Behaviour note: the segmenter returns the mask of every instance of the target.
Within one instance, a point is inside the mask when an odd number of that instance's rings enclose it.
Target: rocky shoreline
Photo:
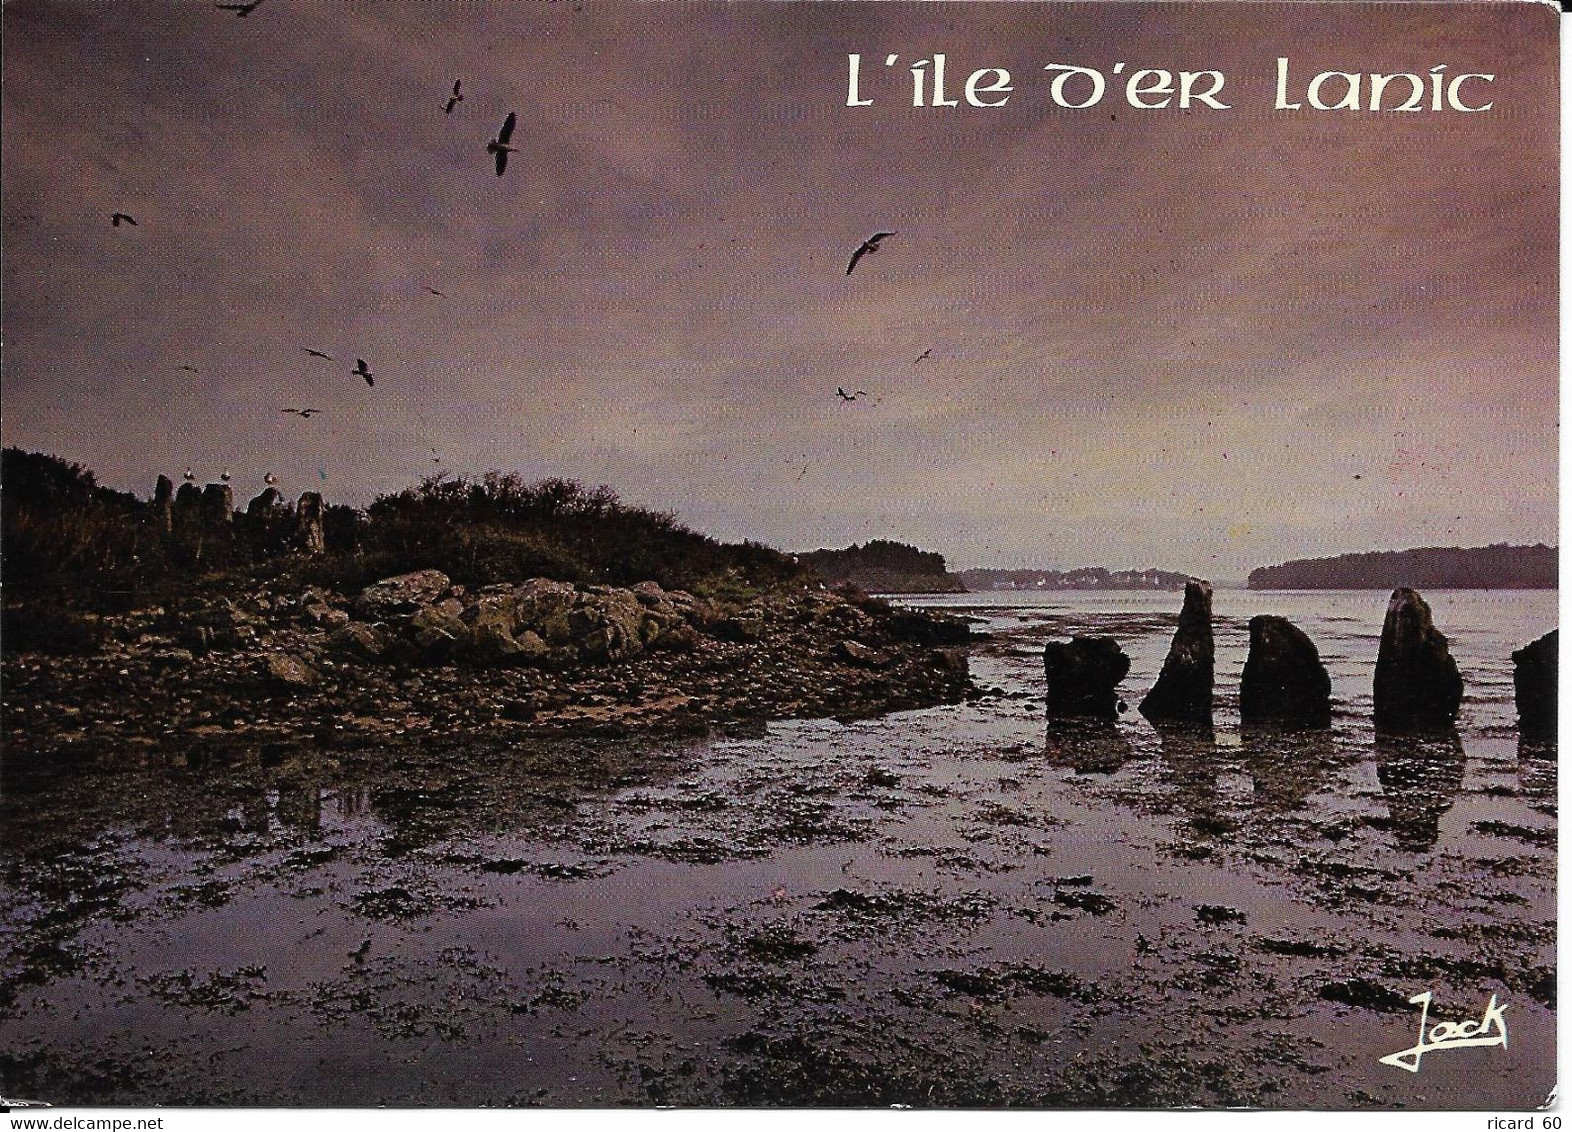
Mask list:
[[[560,734],[626,735],[695,732],[773,718],[862,716],[959,700],[969,693],[964,621],[895,608],[852,591],[785,591],[740,604],[715,602],[646,582],[632,588],[574,586],[545,579],[468,589],[430,569],[383,580],[354,595],[317,588],[285,593],[263,587],[235,598],[201,598],[100,618],[98,651],[76,656],[7,652],[4,732],[13,757],[106,747],[155,747],[182,740],[275,742],[308,738],[320,746],[357,746],[426,734],[506,738]]]

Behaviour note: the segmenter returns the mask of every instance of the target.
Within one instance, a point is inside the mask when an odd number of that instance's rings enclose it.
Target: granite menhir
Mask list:
[[[1047,683],[1047,712],[1050,717],[1090,717],[1108,719],[1116,719],[1120,706],[1115,688],[1129,671],[1130,661],[1114,638],[1104,636],[1078,637],[1067,642],[1051,641],[1045,645],[1044,660]]]
[[[1193,579],[1188,582],[1175,636],[1156,683],[1139,705],[1140,712],[1151,720],[1205,724],[1211,722],[1214,667],[1214,650],[1212,632],[1212,587],[1207,581]]]
[[[1242,722],[1275,724],[1288,727],[1320,728],[1330,726],[1330,678],[1315,645],[1304,632],[1284,617],[1260,614],[1249,621],[1250,645],[1240,684],[1240,712]]]
[[[1393,590],[1386,614],[1374,676],[1374,720],[1377,728],[1398,732],[1446,731],[1454,727],[1462,699],[1463,683],[1455,661],[1449,654],[1447,638],[1434,627],[1430,608],[1417,591],[1404,587]]]

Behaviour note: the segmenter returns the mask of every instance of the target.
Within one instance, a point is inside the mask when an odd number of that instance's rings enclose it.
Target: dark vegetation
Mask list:
[[[324,508],[325,554],[303,556],[279,531],[280,518],[234,511],[227,521],[178,521],[166,532],[154,502],[98,485],[92,471],[51,456],[6,447],[0,467],[0,555],[8,606],[25,599],[31,607],[29,618],[6,617],[7,646],[26,647],[70,653],[91,645],[92,621],[76,616],[81,612],[108,612],[164,601],[200,589],[210,592],[272,578],[351,589],[390,575],[426,568],[440,568],[457,582],[473,585],[547,577],[571,583],[625,585],[645,580],[723,600],[739,600],[809,577],[790,557],[757,543],[725,544],[690,530],[672,515],[625,505],[609,487],[590,488],[559,478],[531,484],[516,475],[492,473],[477,481],[434,476],[407,490],[379,497],[364,511],[338,504]]]
[[[1558,587],[1558,550],[1544,545],[1520,546],[1496,544],[1475,548],[1427,548],[1342,555],[1330,558],[1299,560],[1256,569],[1247,578],[1250,589],[1390,589],[1402,586],[1421,589],[1452,588],[1502,589],[1554,589]]]
[[[946,571],[945,558],[939,553],[922,551],[913,546],[888,540],[873,540],[840,550],[819,549],[799,556],[802,563],[813,568],[828,581],[850,583],[866,591],[877,592],[965,592],[960,580]]]

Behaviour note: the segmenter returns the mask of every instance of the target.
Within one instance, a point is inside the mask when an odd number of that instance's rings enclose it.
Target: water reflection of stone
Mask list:
[[[1397,843],[1401,848],[1419,852],[1431,850],[1437,840],[1439,820],[1450,807],[1462,784],[1465,766],[1465,755],[1461,740],[1455,733],[1441,736],[1397,735],[1378,731],[1376,738],[1377,775],[1385,794]]]
[[[1214,729],[1208,724],[1153,722],[1160,739],[1160,754],[1164,764],[1163,781],[1172,788],[1175,802],[1188,816],[1193,831],[1204,836],[1235,829],[1235,823],[1223,815],[1217,779],[1221,770]]]
[[[1325,787],[1339,761],[1331,732],[1326,730],[1308,730],[1261,725],[1242,726],[1240,734],[1242,758],[1253,780],[1255,801],[1261,807],[1276,811],[1297,810],[1313,795]]]
[[[1045,739],[1045,757],[1050,766],[1072,768],[1079,774],[1113,774],[1132,756],[1132,747],[1129,740],[1115,723],[1105,720],[1086,718],[1049,719]]]
[[[1518,779],[1525,796],[1537,802],[1555,804],[1557,797],[1557,756],[1556,745],[1520,739],[1518,750]]]

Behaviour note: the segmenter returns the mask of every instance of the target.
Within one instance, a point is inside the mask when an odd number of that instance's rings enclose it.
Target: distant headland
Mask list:
[[[1558,548],[1537,544],[1530,546],[1494,544],[1476,548],[1428,548],[1348,554],[1328,558],[1295,560],[1278,565],[1257,568],[1249,574],[1247,584],[1249,589],[1390,589],[1401,586],[1416,588],[1507,589],[1558,589]]]

